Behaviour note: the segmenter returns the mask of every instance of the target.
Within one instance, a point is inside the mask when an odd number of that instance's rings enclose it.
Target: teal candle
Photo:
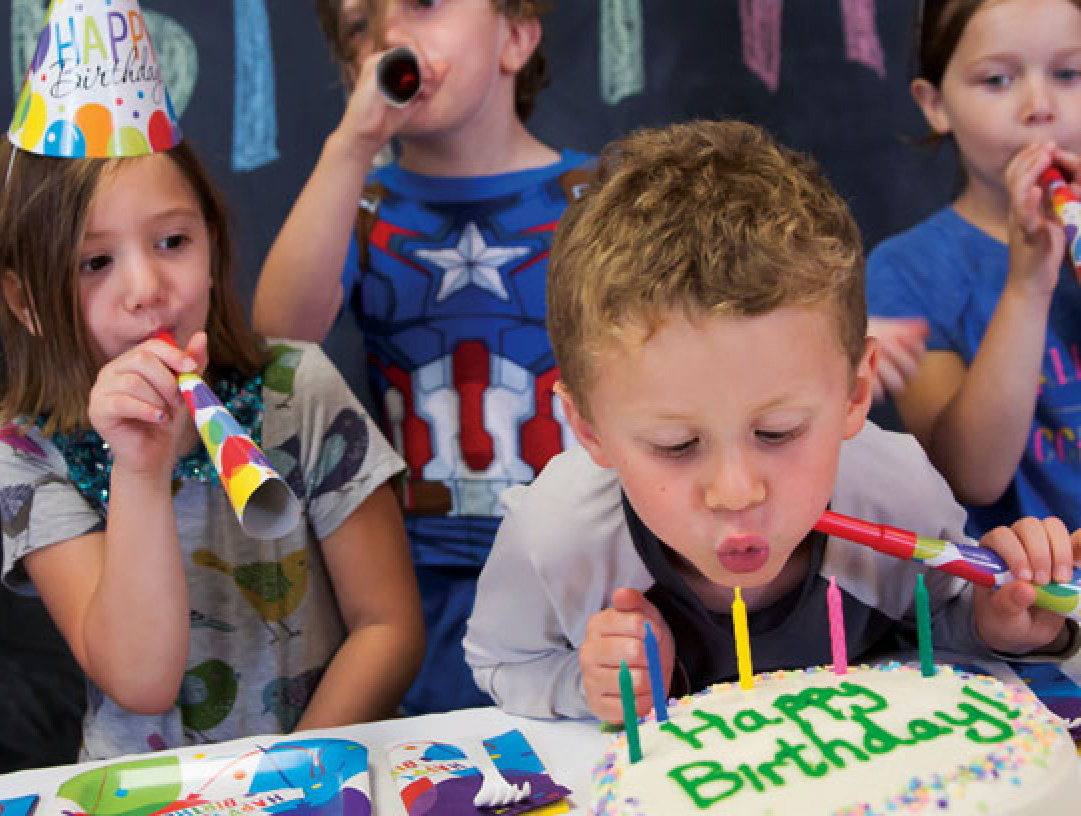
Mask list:
[[[915,591],[915,600],[918,644],[921,668],[921,672],[924,677],[934,676],[935,672],[933,657],[933,647],[930,616],[929,598],[922,574],[918,574]]]
[[[619,673],[619,681],[623,712],[624,725],[628,746],[629,761],[633,764],[641,760],[642,756],[638,728],[638,724],[632,680],[629,670],[625,661],[621,661]]]
[[[662,722],[668,720],[667,702],[665,692],[663,675],[659,653],[659,645],[656,637],[648,620],[645,624],[645,633],[644,642],[653,701],[657,721]]]

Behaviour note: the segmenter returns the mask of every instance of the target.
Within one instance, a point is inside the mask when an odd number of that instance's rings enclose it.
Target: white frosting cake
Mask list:
[[[766,814],[835,814],[839,816],[930,813],[971,814],[1075,814],[1081,806],[1081,772],[1076,749],[1062,723],[1026,689],[1008,686],[992,678],[937,665],[934,677],[922,678],[919,667],[893,663],[882,666],[853,668],[840,677],[825,668],[757,675],[754,690],[742,691],[737,684],[723,684],[669,705],[670,721],[658,724],[651,716],[639,726],[642,760],[629,764],[627,737],[620,735],[593,773],[594,816],[648,816]]]

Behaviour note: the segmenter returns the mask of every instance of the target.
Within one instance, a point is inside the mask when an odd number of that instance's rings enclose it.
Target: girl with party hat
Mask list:
[[[14,590],[39,593],[90,681],[82,757],[91,758],[378,718],[392,713],[416,671],[424,647],[420,605],[397,503],[388,481],[403,465],[330,363],[313,344],[269,344],[248,328],[232,284],[228,224],[219,196],[178,129],[137,2],[53,2],[0,161],[7,174],[0,195],[0,338],[7,357],[0,401],[0,504],[4,536],[3,580]],[[177,386],[177,376],[199,373],[246,436],[259,445],[302,505],[301,524],[266,541],[245,533],[223,487],[229,464],[210,459]]]

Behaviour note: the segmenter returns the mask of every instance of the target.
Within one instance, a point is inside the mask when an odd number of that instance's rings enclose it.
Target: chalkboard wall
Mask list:
[[[914,145],[925,129],[907,91],[913,0],[554,0],[545,21],[545,46],[553,77],[530,124],[550,144],[595,152],[608,140],[636,127],[696,117],[738,117],[768,126],[783,142],[813,154],[853,208],[869,245],[919,219],[949,199],[955,176],[951,157],[930,154]],[[263,257],[343,107],[343,90],[316,25],[310,0],[143,0],[142,4],[186,137],[196,146],[225,191],[233,212],[238,238],[238,286],[248,302]],[[9,38],[11,59],[0,70],[6,124],[48,2],[44,0],[11,0],[11,13],[0,20],[0,35]],[[355,382],[350,328],[339,327],[332,354]]]

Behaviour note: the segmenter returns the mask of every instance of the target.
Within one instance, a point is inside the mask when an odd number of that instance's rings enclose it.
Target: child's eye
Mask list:
[[[1059,69],[1054,72],[1054,76],[1056,80],[1066,82],[1072,82],[1081,77],[1081,69],[1073,67]]]
[[[798,437],[801,431],[800,427],[791,429],[779,430],[768,430],[762,429],[755,432],[756,437],[759,441],[768,446],[777,446],[782,445]]]
[[[441,0],[414,0],[415,5],[421,8],[430,9],[436,8],[441,4]]]
[[[998,73],[984,76],[980,78],[979,83],[984,86],[996,90],[1008,87],[1011,81],[1011,77],[1004,73]]]
[[[85,259],[80,262],[79,268],[80,274],[92,274],[103,270],[108,267],[112,260],[111,256],[105,255],[97,255]]]
[[[190,239],[186,235],[180,234],[172,234],[159,241],[156,247],[160,249],[171,250],[175,250],[180,248],[186,244]]]
[[[652,444],[651,446],[654,452],[661,457],[670,458],[678,458],[689,455],[697,448],[699,440],[696,437],[682,442],[671,445],[664,445]]]

